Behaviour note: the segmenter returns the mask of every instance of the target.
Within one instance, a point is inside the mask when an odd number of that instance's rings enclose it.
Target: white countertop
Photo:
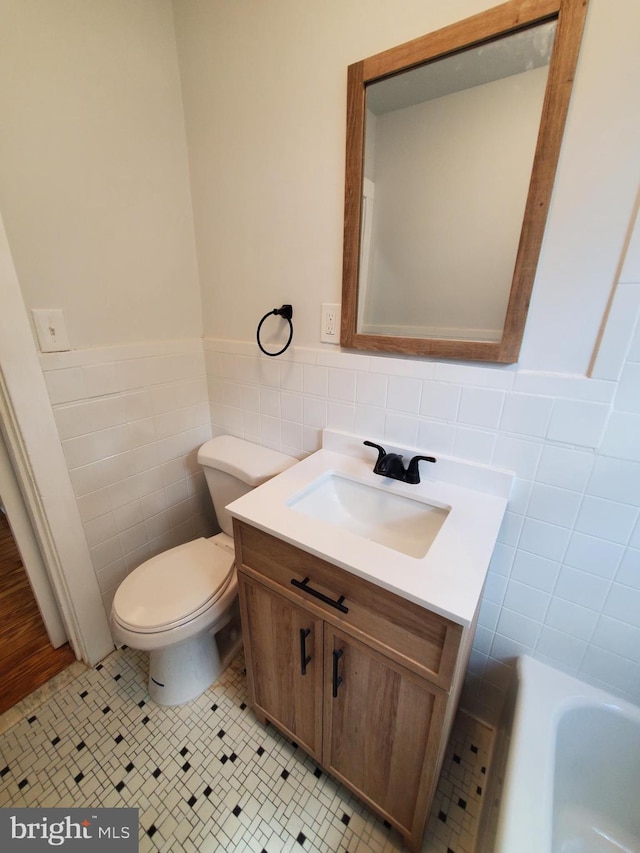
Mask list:
[[[373,474],[371,459],[322,449],[230,504],[227,509],[234,517],[440,614],[464,626],[471,625],[481,595],[489,563],[506,507],[508,492],[499,494],[479,490],[437,480],[437,465],[429,465],[429,476],[416,485],[410,485]],[[366,539],[342,528],[308,516],[289,506],[288,502],[321,476],[336,473],[392,493],[452,507],[442,527],[424,557],[412,557]]]

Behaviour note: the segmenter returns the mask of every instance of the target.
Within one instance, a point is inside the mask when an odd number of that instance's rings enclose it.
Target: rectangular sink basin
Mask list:
[[[450,507],[432,504],[393,493],[349,479],[332,472],[319,478],[301,493],[288,501],[288,505],[291,509],[412,557],[421,558],[425,556],[450,511]]]

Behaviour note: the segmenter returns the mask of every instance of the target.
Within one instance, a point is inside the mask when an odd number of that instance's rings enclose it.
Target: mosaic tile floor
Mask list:
[[[217,684],[188,706],[167,709],[151,703],[146,694],[146,656],[127,648],[117,650],[94,669],[88,669],[53,694],[45,690],[41,704],[31,701],[27,715],[0,735],[0,806],[30,807],[139,807],[141,851],[192,851],[198,853],[221,851],[344,853],[390,853],[404,849],[398,833],[368,812],[350,792],[319,770],[315,763],[273,728],[259,725],[246,705],[246,684],[242,654],[234,661]],[[472,853],[492,741],[492,731],[464,714],[458,715],[450,741],[423,848],[424,853]]]

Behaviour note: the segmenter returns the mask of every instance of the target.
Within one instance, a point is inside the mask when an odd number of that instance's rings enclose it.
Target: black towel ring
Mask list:
[[[278,309],[274,309],[263,316],[258,325],[256,334],[258,346],[263,353],[268,356],[278,356],[285,352],[291,343],[293,336],[293,331],[292,318],[293,310],[291,305],[284,305]],[[276,352],[268,352],[263,346],[260,339],[261,328],[266,319],[272,315],[276,315],[281,316],[288,321],[290,329],[288,339],[283,348]]]

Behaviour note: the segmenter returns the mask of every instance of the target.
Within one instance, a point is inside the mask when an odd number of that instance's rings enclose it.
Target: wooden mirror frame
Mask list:
[[[587,0],[511,0],[503,4],[349,66],[347,93],[347,124],[341,345],[348,348],[432,357],[512,363],[518,359],[551,196],[586,13]],[[550,62],[538,137],[502,337],[499,341],[479,341],[362,334],[357,331],[357,319],[365,121],[367,85],[386,77],[550,20],[557,20],[557,28]]]

